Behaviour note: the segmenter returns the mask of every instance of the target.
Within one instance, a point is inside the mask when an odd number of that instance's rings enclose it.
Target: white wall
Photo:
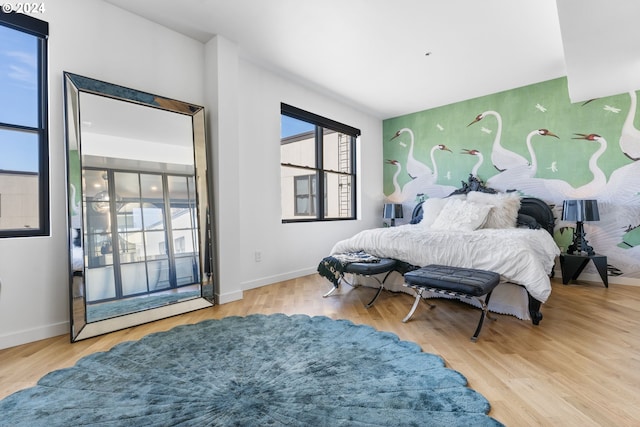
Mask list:
[[[241,225],[238,235],[240,242],[239,262],[242,267],[237,272],[243,289],[249,289],[273,282],[315,273],[319,261],[327,255],[335,242],[349,236],[362,229],[381,226],[382,198],[382,126],[381,121],[351,108],[327,96],[299,85],[276,75],[246,60],[241,60],[239,74],[240,159],[239,170],[240,201],[239,221]],[[360,220],[281,224],[280,178],[280,106],[281,102],[315,113],[360,129],[362,133],[360,140],[358,187],[361,204],[358,209]],[[261,252],[261,262],[255,262],[255,251]],[[326,289],[318,289],[319,296]]]
[[[98,0],[57,0],[49,4],[42,18],[50,23],[49,57],[51,237],[0,240],[0,349],[69,332],[65,158],[63,116],[62,72],[67,71],[184,101],[205,106],[208,115],[209,135],[212,150],[217,233],[218,285],[216,292],[222,303],[243,297],[243,290],[314,272],[320,259],[326,256],[334,243],[362,229],[379,226],[382,207],[382,122],[326,96],[280,77],[239,57],[237,46],[223,37],[216,37],[205,45]],[[359,167],[359,220],[301,224],[282,224],[280,217],[280,105],[281,101],[361,129]],[[262,252],[262,262],[254,261],[254,251]]]
[[[216,293],[219,302],[224,303],[242,298],[244,290],[316,272],[317,264],[329,251],[336,241],[349,236],[360,230],[380,225],[382,205],[382,124],[380,120],[355,110],[329,97],[291,82],[240,57],[238,46],[219,35],[205,45],[205,90],[209,112],[210,139],[213,145],[216,235],[218,268]],[[289,104],[362,129],[359,184],[359,220],[315,223],[281,224],[280,184],[280,102]],[[255,262],[255,251],[261,252],[261,262]]]
[[[0,349],[56,335],[69,334],[67,233],[66,228],[66,192],[62,76],[63,70],[111,82],[180,100],[202,105],[204,80],[204,46],[200,43],[98,0],[58,0],[46,3],[46,13],[40,18],[49,22],[49,98],[50,130],[49,141],[51,213],[51,237],[0,239]]]
[[[208,122],[210,142],[213,147],[211,155],[213,159],[213,176],[215,239],[216,246],[215,253],[217,270],[215,276],[216,299],[220,304],[243,298],[242,290],[239,284],[238,273],[243,267],[238,261],[239,247],[240,243],[237,236],[240,225],[238,214],[240,193],[238,180],[239,148],[238,135],[239,131],[238,88],[238,51],[237,46],[223,37],[216,36],[205,45],[205,93],[209,110]]]

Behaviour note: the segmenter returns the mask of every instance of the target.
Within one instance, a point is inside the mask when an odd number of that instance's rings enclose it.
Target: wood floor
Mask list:
[[[66,335],[0,351],[0,398],[20,389],[31,386],[47,372],[72,365],[83,356],[108,349],[119,342],[138,339],[149,333],[169,329],[180,324],[194,323],[205,319],[256,313],[273,313],[323,315],[336,319],[348,319],[357,324],[368,324],[380,330],[393,332],[402,339],[418,343],[424,351],[441,355],[449,367],[462,373],[468,380],[469,386],[484,395],[492,405],[490,415],[508,426],[640,426],[640,287],[612,285],[607,289],[600,283],[579,282],[566,285],[554,280],[552,296],[542,309],[544,317],[539,326],[504,315],[494,315],[498,321],[486,322],[477,344],[469,341],[480,313],[477,309],[456,301],[436,300],[437,308],[430,310],[422,303],[408,324],[400,322],[411,306],[413,297],[400,293],[383,293],[372,308],[366,310],[363,305],[373,294],[373,289],[364,287],[352,289],[344,285],[338,293],[328,298],[320,297],[330,286],[318,274],[246,291],[243,300],[171,318],[72,344]]]

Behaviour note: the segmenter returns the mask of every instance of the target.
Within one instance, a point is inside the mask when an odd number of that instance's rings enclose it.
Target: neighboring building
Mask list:
[[[39,223],[38,188],[38,174],[34,172],[25,172],[0,170],[0,228],[5,230],[37,227]]]

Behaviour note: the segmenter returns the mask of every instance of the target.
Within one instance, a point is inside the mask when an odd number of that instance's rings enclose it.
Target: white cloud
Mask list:
[[[27,52],[15,51],[10,51],[5,53],[8,57],[15,58],[17,62],[21,63],[35,70],[37,67],[37,60],[35,56],[31,53]]]
[[[9,68],[8,77],[12,79],[17,80],[21,82],[32,82],[34,79],[34,75],[32,71],[27,68],[14,65],[10,65]]]
[[[9,64],[6,70],[6,76],[11,80],[23,87],[33,87],[37,82],[37,60],[35,55],[26,52],[14,51],[5,52],[5,56],[7,56]]]

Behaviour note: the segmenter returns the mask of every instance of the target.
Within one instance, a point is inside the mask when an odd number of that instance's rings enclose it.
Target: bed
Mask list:
[[[542,318],[541,305],[546,302],[551,292],[550,277],[560,251],[552,236],[555,222],[551,208],[541,199],[522,197],[516,192],[501,193],[484,186],[482,182],[471,176],[468,182],[445,198],[430,198],[414,207],[411,223],[394,227],[365,230],[347,239],[337,242],[331,250],[331,256],[336,254],[363,251],[377,257],[396,259],[410,266],[420,267],[433,264],[493,271],[500,274],[501,282],[495,289],[488,309],[493,312],[513,315],[523,320],[530,320],[537,325]],[[414,292],[405,287],[400,273],[384,285],[389,291]],[[444,297],[436,294],[426,294],[427,298]],[[469,304],[478,305],[474,301],[468,300]]]

